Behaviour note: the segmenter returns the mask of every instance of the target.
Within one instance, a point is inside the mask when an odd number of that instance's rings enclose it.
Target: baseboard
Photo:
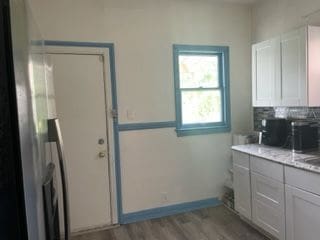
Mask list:
[[[71,231],[70,235],[72,235],[69,237],[75,237],[77,236],[100,231],[107,230],[115,228],[119,226],[119,224],[111,224],[109,225],[102,225],[90,227],[81,229],[76,229],[78,230]],[[66,239],[63,237],[65,237],[64,232],[60,232],[60,239],[62,240]]]
[[[214,207],[222,204],[222,202],[217,198],[209,198],[211,199],[207,199],[196,201],[178,204],[162,207],[151,209],[143,210],[141,211],[124,214],[120,217],[120,223],[123,224],[131,223],[146,220],[163,217],[172,215],[191,211],[203,208],[212,207]]]
[[[119,226],[118,224],[113,224],[115,225],[104,225],[92,227],[87,228],[79,229],[75,231],[72,231],[71,234],[72,237],[75,236],[86,234],[90,233],[97,232],[110,229],[115,228]]]

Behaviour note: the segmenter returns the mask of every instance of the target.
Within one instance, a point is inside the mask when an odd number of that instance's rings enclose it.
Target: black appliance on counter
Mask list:
[[[284,146],[288,137],[287,124],[287,119],[274,118],[272,119],[263,119],[262,122],[262,144],[268,145],[271,146],[277,146],[279,147]]]
[[[319,135],[318,132],[318,128],[319,124],[317,122],[311,121],[306,121],[301,120],[297,121],[292,121],[291,124],[291,149],[295,152],[303,152],[317,149],[319,145],[318,140]]]
[[[294,119],[288,119],[275,118],[271,119],[266,119],[262,120],[262,132],[261,143],[267,145],[271,146],[282,147],[290,149],[294,152],[304,152],[314,150],[318,148],[319,144],[318,140],[319,136],[318,129],[319,125],[318,122],[308,120]]]

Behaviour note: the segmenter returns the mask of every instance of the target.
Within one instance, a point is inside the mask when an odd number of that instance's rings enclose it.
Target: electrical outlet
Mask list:
[[[162,192],[161,195],[161,199],[162,203],[164,203],[168,202],[168,193],[166,192]]]
[[[130,120],[134,120],[135,118],[135,112],[131,109],[127,109],[126,111],[127,119]]]

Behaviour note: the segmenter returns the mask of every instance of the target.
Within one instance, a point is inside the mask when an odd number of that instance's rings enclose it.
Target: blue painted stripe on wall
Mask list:
[[[114,44],[112,43],[91,42],[85,42],[67,41],[63,41],[49,40],[45,40],[44,43],[44,45],[51,46],[60,46],[67,47],[65,46],[74,47],[86,47],[103,48],[107,48],[114,47]]]
[[[201,200],[192,202],[184,203],[168,206],[157,208],[139,211],[139,212],[128,213],[122,215],[121,224],[125,224],[135,222],[151,219],[158,218],[171,215],[187,212],[203,208],[212,207],[214,207],[222,204],[222,203],[219,199],[215,198],[211,198],[209,199]]]
[[[125,131],[142,130],[148,129],[167,128],[172,128],[176,127],[176,122],[174,121],[167,121],[165,122],[156,122],[138,123],[120,124],[118,126],[118,130],[121,131]]]
[[[43,46],[44,44],[44,40],[31,40],[30,42],[31,46]]]

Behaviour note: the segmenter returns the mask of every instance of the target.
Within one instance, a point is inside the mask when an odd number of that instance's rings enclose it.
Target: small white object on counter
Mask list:
[[[250,144],[257,142],[257,137],[258,139],[257,133],[252,133],[248,134],[234,134],[233,137],[233,143],[231,144],[235,145],[239,145]]]
[[[251,155],[259,157],[286,165],[318,173],[320,174],[320,166],[315,166],[302,161],[308,159],[315,157],[320,157],[320,152],[315,152],[306,154],[298,153],[294,153],[290,150],[277,147],[272,147],[264,145],[254,144],[249,144],[245,145],[232,146],[232,149],[238,151]]]

